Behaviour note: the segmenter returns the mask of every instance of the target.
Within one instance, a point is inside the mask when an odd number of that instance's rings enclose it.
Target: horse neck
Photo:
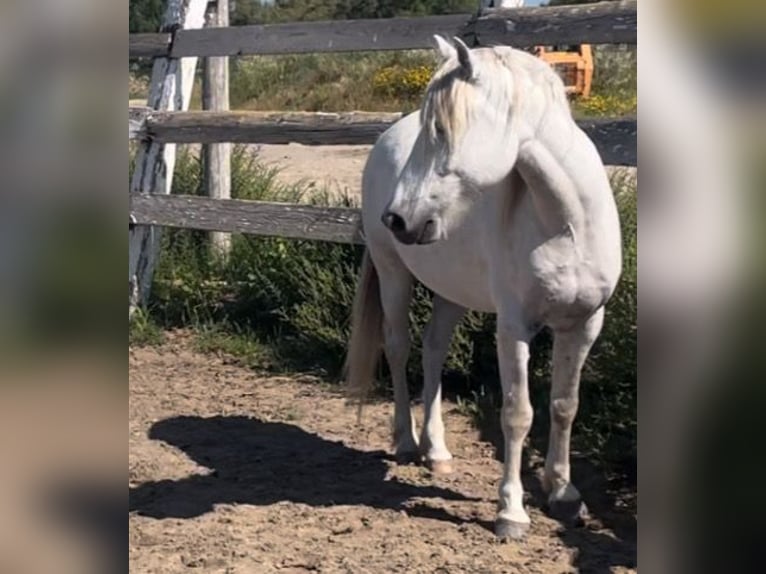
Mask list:
[[[533,141],[541,145],[558,157],[564,157],[570,149],[575,123],[566,111],[560,109],[556,106],[548,105],[545,110],[539,113],[524,129],[521,141],[522,145],[525,141]]]
[[[540,72],[524,65],[522,60],[513,67],[513,74],[517,82],[514,87],[514,93],[509,104],[509,111],[519,118],[515,127],[521,141],[532,139],[543,145],[555,155],[566,154],[575,125],[566,96],[551,80],[539,77]]]

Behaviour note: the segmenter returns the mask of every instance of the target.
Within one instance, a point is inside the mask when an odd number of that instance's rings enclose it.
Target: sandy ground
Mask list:
[[[591,509],[591,518],[581,528],[565,528],[542,513],[538,478],[540,459],[532,455],[524,478],[530,493],[528,507],[533,523],[527,539],[519,543],[497,543],[491,531],[500,469],[493,444],[479,439],[478,433],[452,404],[445,405],[448,442],[456,458],[456,473],[437,477],[418,465],[397,466],[390,457],[390,402],[368,406],[361,428],[355,425],[355,411],[334,388],[309,378],[262,376],[224,359],[195,353],[186,334],[174,334],[161,347],[130,349],[130,520],[129,551],[131,572],[148,574],[192,571],[222,573],[389,573],[491,573],[635,572],[635,517],[610,498],[603,479],[583,461],[574,467],[574,475]]]
[[[279,168],[279,180],[285,183],[304,183],[311,184],[320,189],[324,187],[336,194],[356,197],[360,196],[362,171],[372,146],[364,145],[309,146],[298,144],[287,145],[265,145],[253,146],[253,150],[262,161]]]
[[[302,182],[320,188],[327,188],[338,196],[346,195],[356,198],[360,196],[362,171],[372,146],[366,145],[309,146],[298,144],[287,145],[256,145],[251,148],[264,162],[279,168],[278,180],[289,184]],[[609,175],[618,172],[634,179],[638,176],[635,168],[607,166]]]

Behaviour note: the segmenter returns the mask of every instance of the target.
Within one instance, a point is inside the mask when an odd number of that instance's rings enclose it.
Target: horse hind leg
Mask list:
[[[435,294],[433,301],[433,312],[423,336],[423,361],[424,383],[423,395],[424,411],[424,422],[420,442],[420,450],[428,467],[436,474],[447,474],[453,471],[452,456],[445,443],[445,434],[441,408],[441,375],[455,327],[464,315],[466,309]]]
[[[550,430],[548,450],[546,457],[543,481],[543,488],[548,493],[547,509],[551,516],[569,524],[580,524],[587,514],[587,510],[578,491],[571,482],[570,469],[570,445],[572,425],[578,408],[578,396],[581,370],[591,348],[602,328],[604,311],[602,307],[581,325],[573,329],[555,332],[553,348],[553,372],[550,402]]]
[[[375,263],[379,273],[381,302],[384,316],[383,326],[384,336],[384,350],[391,375],[394,392],[394,429],[393,436],[397,461],[402,462],[417,462],[420,458],[414,421],[410,406],[410,399],[407,385],[406,370],[410,350],[409,321],[409,307],[412,295],[413,277],[401,262],[387,260],[382,264]]]

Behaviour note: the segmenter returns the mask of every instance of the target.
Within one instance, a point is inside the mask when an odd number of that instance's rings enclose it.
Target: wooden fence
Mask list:
[[[158,252],[160,226],[355,243],[361,243],[359,210],[198,197],[170,196],[177,143],[299,143],[312,145],[370,144],[402,115],[365,112],[331,113],[236,112],[219,103],[213,108],[225,111],[187,112],[198,57],[219,58],[228,56],[433,48],[433,34],[461,37],[470,46],[504,44],[519,47],[556,44],[636,43],[636,1],[626,1],[555,7],[482,9],[479,13],[428,17],[295,23],[233,27],[203,27],[206,11],[211,10],[207,0],[170,0],[162,31],[155,34],[130,34],[129,57],[155,59],[147,108],[129,108],[129,138],[140,141],[130,188],[130,248],[129,270],[131,311],[146,301]],[[635,117],[578,121],[594,142],[606,165],[637,165]]]

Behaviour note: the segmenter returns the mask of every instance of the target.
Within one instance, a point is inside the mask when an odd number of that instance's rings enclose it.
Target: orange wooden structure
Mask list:
[[[541,46],[537,46],[537,55],[552,66],[558,72],[565,84],[567,93],[580,95],[585,98],[589,97],[594,67],[591,48],[591,44],[581,44],[573,51],[553,51]]]

